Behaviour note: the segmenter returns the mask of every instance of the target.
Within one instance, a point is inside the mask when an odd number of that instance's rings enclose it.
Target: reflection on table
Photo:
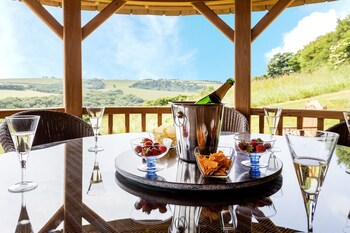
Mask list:
[[[38,188],[23,195],[8,193],[7,188],[18,179],[18,159],[16,153],[8,153],[0,156],[0,209],[1,213],[0,224],[0,232],[12,232],[16,231],[19,215],[30,220],[27,229],[31,226],[34,232],[145,232],[215,232],[293,232],[306,230],[306,217],[302,198],[284,137],[278,137],[276,144],[282,151],[274,153],[276,157],[265,157],[271,166],[261,171],[265,175],[279,161],[283,162],[282,174],[263,184],[233,191],[227,190],[220,191],[210,190],[188,191],[175,190],[171,192],[157,188],[151,188],[146,184],[134,182],[116,173],[115,161],[116,157],[126,155],[134,156],[129,164],[142,163],[141,159],[130,153],[129,141],[134,138],[149,135],[145,133],[132,133],[102,136],[99,139],[99,145],[105,149],[97,154],[87,151],[94,143],[94,138],[75,139],[52,147],[32,151],[29,159],[31,164],[27,173],[28,179],[36,180],[39,184]],[[333,158],[319,199],[314,221],[314,232],[341,232],[349,228],[350,184],[350,176],[346,173],[347,163],[344,153],[336,154],[348,148],[338,147]],[[230,181],[203,180],[195,164],[187,163],[178,160],[173,149],[168,156],[161,159],[168,167],[157,174],[158,181],[170,179],[174,182],[191,183],[199,183],[200,187],[204,184],[210,184]],[[92,180],[102,175],[104,192],[97,195],[87,195]],[[233,135],[225,135],[220,138],[220,144],[233,146]],[[138,209],[143,215],[136,217],[131,213],[142,199],[146,202],[145,207]],[[233,167],[230,176],[231,181],[237,179],[238,167]],[[23,206],[27,208],[26,214],[20,214]],[[240,177],[243,181],[245,176],[249,176],[249,171],[245,174]],[[151,221],[141,219],[148,216],[149,212]],[[245,158],[237,154],[237,161]],[[146,174],[142,172],[142,178],[146,179]],[[135,171],[136,177],[141,175]]]

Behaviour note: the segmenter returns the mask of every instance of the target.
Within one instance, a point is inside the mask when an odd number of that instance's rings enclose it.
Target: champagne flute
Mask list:
[[[287,142],[293,162],[300,188],[302,194],[307,215],[307,224],[309,233],[313,232],[313,219],[319,194],[327,173],[328,167],[339,137],[339,134],[327,131],[311,130],[303,130],[300,129],[296,130],[287,130],[285,134]]]
[[[41,116],[27,115],[20,115],[16,116],[5,117],[16,150],[19,157],[19,161],[21,166],[21,181],[9,187],[8,191],[16,193],[29,191],[35,189],[38,185],[37,183],[30,181],[25,180],[27,160],[30,152],[36,131],[40,117]]]
[[[95,152],[95,159],[92,173],[91,175],[90,182],[87,193],[89,195],[101,195],[105,193],[105,190],[101,173],[99,164],[97,158],[97,156],[98,152]]]
[[[99,132],[102,121],[103,116],[105,108],[103,107],[86,107],[89,117],[89,119],[93,129],[95,138],[95,146],[88,149],[88,151],[93,152],[97,152],[105,150],[101,147],[100,147],[97,145],[98,137]]]
[[[269,126],[270,134],[272,139],[275,139],[276,132],[281,115],[282,111],[282,107],[278,106],[280,107],[263,107],[265,118],[267,122],[268,128]],[[280,150],[280,149],[276,147],[272,147],[272,152],[279,152]]]

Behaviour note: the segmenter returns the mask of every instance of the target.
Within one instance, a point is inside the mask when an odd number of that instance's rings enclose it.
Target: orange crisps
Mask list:
[[[198,160],[202,169],[203,173],[206,175],[213,175],[220,176],[227,175],[227,169],[228,171],[231,165],[232,161],[233,160],[228,159],[223,152],[223,151],[220,150],[216,153],[211,153],[209,157],[207,156],[198,154]]]

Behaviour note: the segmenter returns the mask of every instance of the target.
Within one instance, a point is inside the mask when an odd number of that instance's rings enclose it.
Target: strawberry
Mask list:
[[[160,151],[158,149],[154,148],[152,148],[151,151],[151,156],[156,156],[160,154]]]
[[[142,146],[139,145],[135,147],[135,152],[137,153],[141,153],[142,149],[143,149]]]
[[[269,143],[265,143],[264,146],[266,150],[270,149],[271,148],[271,144]]]
[[[242,150],[246,150],[247,144],[244,142],[239,142],[238,147]]]
[[[264,145],[260,144],[258,144],[255,149],[257,151],[255,152],[261,153],[266,151],[266,147],[265,149]]]
[[[255,148],[258,144],[258,143],[257,139],[251,139],[250,141],[250,145],[254,147]]]
[[[160,145],[159,148],[160,153],[162,153],[166,152],[167,149],[166,146],[162,145]]]
[[[152,152],[150,148],[146,148],[148,149],[144,149],[143,152],[143,156],[151,156],[152,154]]]
[[[143,145],[144,145],[144,148],[148,148],[152,147],[153,143],[152,141],[145,141]]]
[[[149,141],[153,143],[153,141],[152,140],[148,138],[144,138],[142,142],[142,143],[146,143],[144,142]]]

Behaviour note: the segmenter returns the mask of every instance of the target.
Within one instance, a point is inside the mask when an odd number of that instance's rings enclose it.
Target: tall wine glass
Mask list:
[[[93,129],[95,138],[95,146],[88,149],[88,151],[93,152],[97,152],[105,150],[101,147],[100,147],[97,145],[98,137],[99,132],[102,121],[103,116],[105,108],[103,107],[86,107],[89,117],[89,119]]]
[[[267,122],[270,132],[271,136],[274,137],[275,137],[276,133],[276,131],[281,115],[282,111],[282,107],[275,107],[277,108],[269,107],[263,107],[265,118]]]
[[[36,131],[40,117],[41,116],[27,115],[20,115],[14,116],[6,117],[6,121],[16,150],[19,157],[19,161],[21,166],[21,181],[9,187],[9,191],[14,193],[23,192],[29,191],[35,189],[38,185],[37,183],[30,181],[25,180],[27,160],[30,152]]]
[[[309,233],[313,232],[313,219],[317,203],[318,196],[326,176],[330,161],[339,137],[338,133],[314,130],[302,130],[289,130],[285,132],[285,134],[290,153],[293,160],[294,167],[302,194],[307,215],[307,223]]]
[[[276,132],[281,115],[282,111],[282,107],[278,106],[280,107],[263,107],[265,118],[267,122],[268,128],[269,126],[270,134],[272,139],[275,139]],[[279,152],[280,150],[279,148],[275,147],[273,147],[272,152]]]

